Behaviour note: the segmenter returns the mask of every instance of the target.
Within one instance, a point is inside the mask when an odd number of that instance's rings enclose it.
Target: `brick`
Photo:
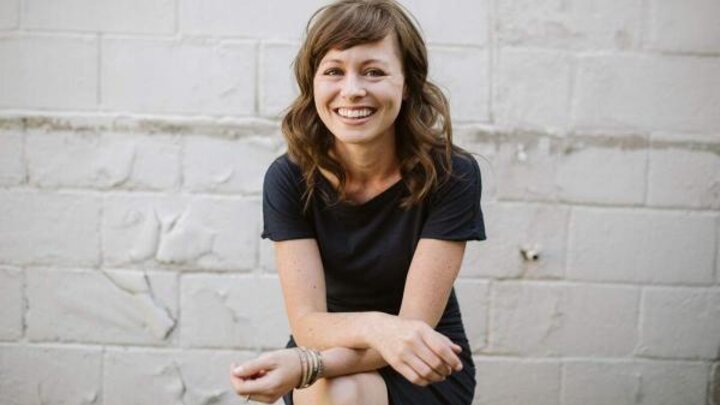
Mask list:
[[[697,405],[706,405],[706,398],[708,367],[701,363],[621,360],[611,361],[567,360],[563,376],[562,403],[568,405],[596,405],[603,404],[626,405],[674,405],[678,404]]]
[[[477,352],[483,349],[487,343],[488,328],[489,288],[489,281],[460,279],[455,282],[455,290],[461,311],[463,322],[470,347],[473,352]]]
[[[716,405],[720,404],[720,362],[715,362],[712,368],[710,387],[710,398],[709,405]]]
[[[272,348],[284,348],[289,336],[289,328],[283,305],[283,300],[279,280],[275,277],[210,275],[185,275],[182,280],[182,321],[181,340],[184,347],[216,347],[246,349]]]
[[[664,207],[680,207],[720,209],[720,155],[711,151],[698,151],[669,148],[655,148],[650,150],[648,205]]]
[[[488,349],[489,353],[554,356],[558,355],[573,356],[601,356],[612,357],[629,355],[636,346],[639,290],[631,287],[586,285],[557,285],[541,283],[502,282],[493,285],[491,317],[490,322],[493,328]]]
[[[720,344],[720,288],[706,289],[674,288],[647,288],[644,293],[641,312],[641,334],[638,352],[643,355],[655,357],[713,359],[717,357]]]
[[[185,188],[195,191],[201,191],[235,193],[260,193],[262,186],[264,173],[277,156],[275,143],[272,139],[256,137],[239,139],[223,139],[192,136],[185,138],[183,177]]]
[[[229,383],[229,370],[232,362],[241,362],[254,357],[252,353],[226,351],[154,350],[132,349],[109,349],[105,354],[103,376],[103,405],[148,404],[172,404],[176,403],[232,405],[241,402]]]
[[[34,35],[32,36],[8,36],[0,37],[0,70],[0,108],[42,108],[73,109],[96,108],[98,48],[96,39],[89,37],[46,36]]]
[[[255,95],[255,45],[247,43],[215,42],[183,42],[160,40],[130,39],[104,39],[103,43],[102,80],[102,103],[106,108],[131,110],[136,112],[185,113],[248,115],[254,113]]]
[[[297,53],[299,45],[295,44],[266,43],[261,46],[261,67],[260,74],[261,78],[260,97],[260,114],[272,118],[279,118],[284,110],[289,107],[299,93],[292,68],[292,64]]]
[[[177,281],[175,275],[166,273],[145,273],[137,271],[50,271],[35,268],[27,271],[27,295],[28,299],[27,322],[27,335],[31,341],[49,341],[162,345],[167,344],[177,323]]]
[[[489,122],[489,74],[488,49],[482,49],[461,48],[455,49],[430,48],[429,53],[430,66],[429,71],[429,76],[444,92],[450,104],[450,110],[453,120],[458,121]]]
[[[156,135],[144,137],[118,133],[82,133],[60,132],[44,133],[40,131],[35,131],[28,134],[26,143],[29,177],[30,184],[40,187],[72,187],[142,189],[158,190],[175,188],[179,182],[180,147],[176,139],[170,136]]]
[[[509,127],[515,126],[546,129],[561,129],[567,127],[570,109],[570,93],[572,58],[565,52],[546,50],[535,50],[504,48],[499,52],[497,64],[494,70],[493,120],[499,125]]]
[[[0,340],[18,340],[23,334],[24,298],[23,300],[24,282],[24,278],[22,270],[4,267],[0,267],[0,307],[2,311],[0,318]]]
[[[106,265],[121,266],[144,263],[152,263],[184,269],[227,270],[245,270],[255,268],[261,217],[261,210],[259,201],[233,198],[215,198],[201,197],[187,198],[168,196],[157,197],[153,196],[118,195],[107,197],[104,202],[103,233],[104,258]]]
[[[443,43],[448,44],[457,44],[481,46],[487,45],[490,21],[488,15],[490,7],[490,0],[470,1],[460,1],[440,2],[429,0],[404,0],[402,3],[418,21],[426,41],[433,44]],[[448,22],[452,22],[452,26],[448,27]]]
[[[496,16],[495,29],[498,40],[501,44],[524,45],[577,49],[594,49],[598,48],[625,49],[635,48],[640,41],[640,28],[642,20],[643,4],[642,0],[621,1],[606,1],[600,0],[584,1],[576,0],[572,1],[552,0],[535,1],[529,0],[496,1]]]
[[[19,0],[6,0],[0,3],[0,30],[9,30],[17,28],[19,23],[19,15],[20,5]]]
[[[13,346],[0,346],[0,389],[3,405],[79,404],[88,404],[97,403],[102,391],[101,377],[102,361],[101,349],[87,348],[55,348],[35,346]]]
[[[645,36],[645,47],[655,49],[668,51],[687,52],[716,53],[720,52],[720,27],[717,23],[715,16],[720,15],[720,3],[712,0],[695,0],[679,2],[652,0],[648,4],[647,32]]]
[[[100,200],[93,196],[74,194],[0,191],[0,236],[0,257],[3,262],[21,265],[45,264],[60,265],[83,265],[92,266],[98,264],[100,255],[98,228],[100,220]]]
[[[275,252],[273,246],[273,242],[268,239],[261,239],[259,245],[259,262],[260,268],[267,272],[273,273],[276,272]]]
[[[558,405],[561,388],[561,365],[559,361],[544,359],[519,359],[495,357],[478,357],[476,361],[476,376],[477,384],[474,405],[492,405],[496,404],[511,405],[533,404],[540,405]]]
[[[173,0],[135,0],[119,2],[108,0],[97,1],[89,0],[73,0],[60,2],[49,0],[29,0],[24,2],[23,13],[23,26],[32,29],[85,31],[96,32],[121,32],[143,34],[170,34],[174,32],[175,22],[175,5]]]
[[[644,203],[646,194],[648,155],[647,150],[640,144],[638,148],[622,148],[579,146],[575,148],[568,148],[558,157],[556,179],[558,187],[558,194],[561,200],[573,202],[627,205],[640,205]]]
[[[180,18],[180,28],[182,32],[191,34],[250,37],[254,38],[299,40],[311,15],[320,7],[327,3],[321,0],[305,0],[289,2],[282,0],[272,0],[261,2],[251,3],[228,0],[180,0],[179,4]]]
[[[534,201],[557,201],[557,186],[555,182],[557,167],[557,157],[553,149],[553,143],[550,138],[544,137],[533,138],[500,143],[491,159],[494,169],[492,173],[496,179],[498,199],[516,199]]]
[[[17,185],[23,183],[25,179],[25,165],[23,161],[23,135],[17,131],[6,131],[0,131],[0,185]]]
[[[714,217],[703,213],[621,209],[574,208],[571,214],[568,253],[567,278],[578,280],[631,282],[646,283],[689,283],[693,284],[712,283],[716,241]]]
[[[596,128],[698,132],[710,132],[720,130],[720,115],[716,113],[720,108],[720,60],[712,58],[702,58],[660,55],[643,55],[619,54],[580,57],[576,80],[573,121],[578,128]]]
[[[484,204],[486,225],[486,231],[489,236],[487,240],[480,243],[468,243],[466,250],[461,275],[471,277],[477,276],[499,278],[561,278],[564,272],[566,231],[569,217],[569,209],[565,207],[535,204],[501,203]],[[540,251],[540,258],[537,262],[524,261],[520,249],[532,249]]]

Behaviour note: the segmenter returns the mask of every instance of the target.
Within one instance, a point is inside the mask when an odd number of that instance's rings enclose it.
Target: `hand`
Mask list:
[[[273,403],[297,386],[302,375],[301,364],[295,349],[284,349],[266,353],[253,360],[237,365],[233,363],[231,367],[230,380],[234,390],[237,394],[244,397],[251,395],[254,402]]]
[[[392,317],[379,324],[370,346],[376,349],[389,365],[411,382],[418,385],[424,386],[434,382],[442,381],[451,374],[462,369],[462,363],[457,355],[463,349],[445,336],[433,329],[425,322]]]

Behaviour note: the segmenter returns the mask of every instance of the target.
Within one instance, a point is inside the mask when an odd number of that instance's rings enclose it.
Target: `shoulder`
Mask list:
[[[441,189],[451,187],[465,187],[480,186],[481,178],[479,166],[473,155],[464,151],[454,151],[451,160],[452,167],[449,173],[446,168],[440,167],[438,188]]]
[[[290,159],[286,152],[274,160],[265,173],[265,184],[280,183],[298,183],[302,181],[303,177],[301,168]]]

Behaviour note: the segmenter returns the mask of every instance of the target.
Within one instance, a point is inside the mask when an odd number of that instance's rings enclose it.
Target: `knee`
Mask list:
[[[326,387],[325,391],[330,403],[334,405],[356,405],[369,404],[368,400],[373,397],[378,395],[377,391],[380,387],[381,383],[384,392],[384,383],[381,377],[376,373],[362,373],[360,374],[350,375],[326,380]]]

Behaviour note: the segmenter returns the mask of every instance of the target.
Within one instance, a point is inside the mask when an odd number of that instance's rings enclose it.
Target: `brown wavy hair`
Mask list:
[[[313,80],[321,59],[332,49],[344,50],[354,46],[379,41],[391,34],[395,34],[399,48],[407,93],[395,123],[396,149],[402,179],[410,194],[400,203],[405,208],[422,201],[452,171],[452,155],[454,151],[466,153],[453,145],[448,101],[438,86],[428,81],[428,61],[425,43],[409,12],[394,0],[340,0],[319,9],[311,18],[306,29],[305,40],[294,61],[294,72],[300,92],[282,120],[282,131],[288,145],[288,156],[301,168],[306,185],[304,198],[306,210],[315,191],[320,169],[326,170],[338,178],[338,198],[345,201],[346,172],[338,160],[332,157],[330,153],[335,138],[321,120],[314,105]]]

